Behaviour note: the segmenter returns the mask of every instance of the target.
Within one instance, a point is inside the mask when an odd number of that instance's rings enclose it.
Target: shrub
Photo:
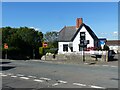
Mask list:
[[[109,50],[109,46],[105,45],[104,44],[104,49],[102,50]]]
[[[42,55],[44,54],[44,49],[43,51],[44,48],[43,47],[39,47],[39,54]]]

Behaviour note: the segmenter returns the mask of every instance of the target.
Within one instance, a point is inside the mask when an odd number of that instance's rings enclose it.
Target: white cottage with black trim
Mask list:
[[[98,47],[99,45],[99,40],[97,36],[95,34],[91,29],[91,28],[83,23],[83,19],[81,18],[77,18],[76,22],[76,26],[66,26],[61,30],[60,30],[58,38],[59,43],[58,41],[58,52],[59,54],[70,53],[75,52],[79,52],[83,50],[81,46],[82,46],[82,40],[85,40],[87,44],[88,45],[85,45],[84,49],[85,47],[85,49],[89,47]]]

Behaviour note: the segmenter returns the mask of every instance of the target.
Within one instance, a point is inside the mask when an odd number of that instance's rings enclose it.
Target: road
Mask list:
[[[0,73],[1,78],[2,76],[2,87],[15,88],[35,88],[36,90],[40,88],[98,88],[102,89],[111,88],[118,88],[118,67],[114,66],[110,67],[103,65],[104,66],[90,65],[82,64],[78,65],[60,64],[50,63],[38,61],[34,61],[28,60],[29,61],[19,60],[15,61],[13,60],[9,60],[4,63],[2,63],[3,70]]]

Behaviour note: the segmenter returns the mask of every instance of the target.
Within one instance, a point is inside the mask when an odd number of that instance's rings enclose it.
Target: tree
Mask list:
[[[3,39],[2,40],[3,44],[6,43],[10,46],[8,47],[17,48],[20,50],[18,51],[22,53],[20,54],[24,54],[26,56],[32,57],[33,53],[33,49],[34,50],[36,55],[37,54],[39,53],[39,48],[42,44],[41,45],[43,36],[42,32],[36,31],[33,29],[26,27],[15,28],[7,27],[3,27],[2,30],[3,33],[2,34]]]
[[[48,42],[48,46],[51,48],[57,48],[58,47],[58,43],[57,45],[58,41],[57,43],[58,35],[60,33],[53,31],[51,32],[46,32],[46,34],[44,36],[45,41]]]
[[[105,45],[104,46],[103,50],[109,50],[109,46]]]

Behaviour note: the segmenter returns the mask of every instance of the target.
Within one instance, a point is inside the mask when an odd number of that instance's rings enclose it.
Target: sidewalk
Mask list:
[[[96,65],[109,66],[109,65],[115,67],[113,66],[118,67],[118,61],[108,61],[110,62],[97,61],[89,60],[88,62],[88,60],[84,62],[81,60],[31,60],[33,61],[37,61],[50,63],[63,64],[74,64],[78,65],[81,64],[92,65]]]

